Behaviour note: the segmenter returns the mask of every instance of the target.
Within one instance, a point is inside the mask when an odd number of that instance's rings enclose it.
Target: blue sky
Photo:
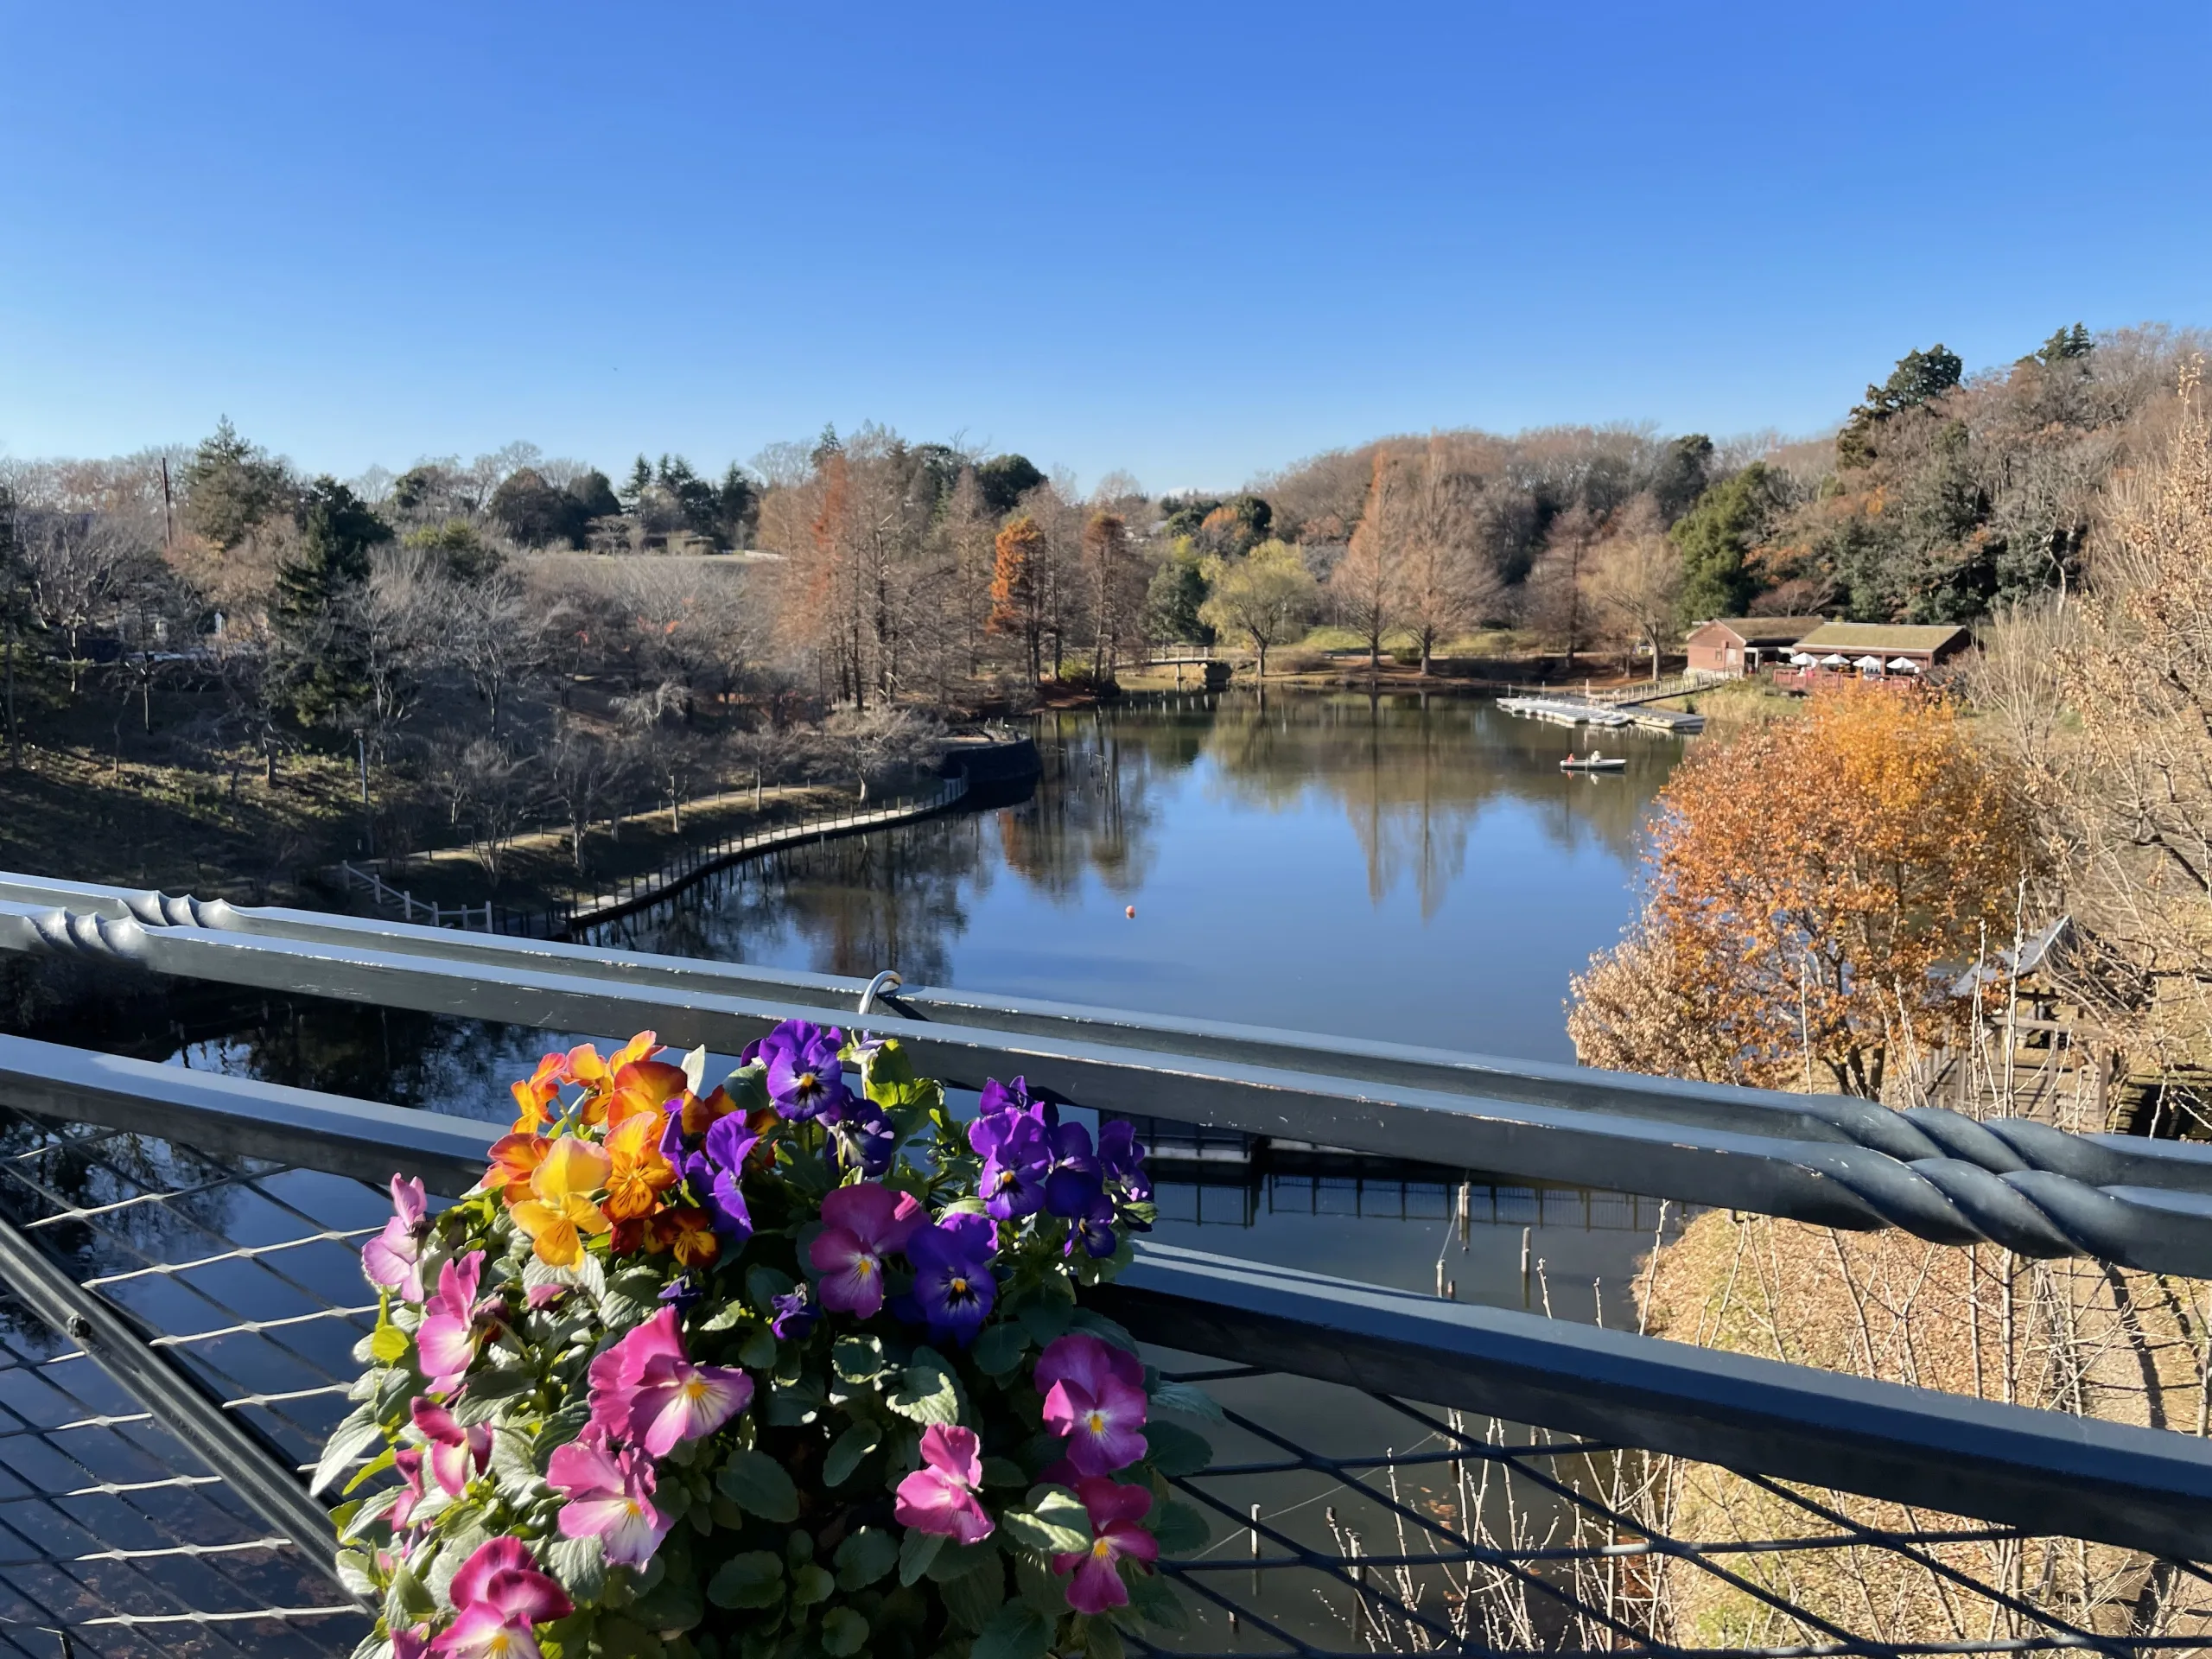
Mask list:
[[[307,467],[343,473],[525,439],[614,470],[641,448],[716,467],[773,441],[875,418],[916,437],[962,437],[1096,477],[1125,467],[1154,489],[1213,485],[1385,431],[1622,419],[1717,433],[1825,427],[1904,350],[1942,340],[1975,365],[2010,360],[2061,324],[2212,323],[2212,124],[2201,111],[2212,10],[2200,4],[1674,6],[1600,4],[745,6],[416,3],[70,7],[0,0],[8,73],[0,105],[0,454],[105,454],[203,435],[219,415]]]

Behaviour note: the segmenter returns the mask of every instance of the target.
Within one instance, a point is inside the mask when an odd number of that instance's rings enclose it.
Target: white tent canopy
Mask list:
[[[1841,654],[1832,653],[1820,659],[1821,666],[1840,667],[1847,665],[1847,661]]]
[[[1887,664],[1889,669],[1897,671],[1917,672],[1920,665],[1912,659],[1899,657],[1891,659]]]
[[[1802,652],[1792,653],[1789,660],[1792,664],[1800,666],[1814,664],[1817,660],[1812,654]]]
[[[1857,659],[1852,665],[1862,671],[1876,671],[1884,668],[1883,660],[1877,656],[1869,654]]]

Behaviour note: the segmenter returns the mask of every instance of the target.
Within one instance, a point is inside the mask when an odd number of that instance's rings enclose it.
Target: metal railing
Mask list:
[[[1792,1639],[1738,1643],[1771,1651],[1897,1653],[1933,1649],[1857,1631],[1807,1597],[1778,1592],[1757,1560],[1816,1551],[1882,1559],[1997,1611],[1943,1651],[2008,1652],[2069,1645],[2131,1653],[2189,1644],[2170,1632],[2083,1624],[2034,1588],[1958,1567],[1954,1545],[2025,1552],[2048,1533],[2130,1555],[2162,1582],[2198,1584],[2195,1559],[2212,1556],[2212,1445],[2202,1439],[1947,1395],[1152,1243],[1098,1304],[1160,1350],[1236,1361],[1184,1369],[1227,1382],[1262,1371],[1420,1431],[1365,1453],[1338,1452],[1249,1411],[1227,1421],[1265,1446],[1183,1483],[1214,1521],[1207,1546],[1173,1568],[1205,1608],[1192,1646],[1302,1653],[1498,1647],[1462,1623],[1477,1590],[1548,1607],[1521,1645],[1560,1649],[1570,1627],[1599,1646],[1678,1652],[1618,1595],[1624,1562],[1706,1575]],[[1247,1027],[547,944],[0,876],[0,950],[67,952],[197,978],[609,1036],[651,1025],[668,1041],[734,1049],[784,1016],[855,1022],[912,1044],[918,1065],[963,1086],[1014,1073],[1079,1104],[1534,1180],[1560,1180],[1818,1221],[2212,1276],[2212,1148],[2063,1134],[2046,1126],[1643,1078]],[[262,1526],[260,1547],[308,1571],[315,1522],[292,1477],[323,1417],[334,1421],[360,1316],[346,1277],[381,1181],[397,1168],[450,1194],[478,1178],[493,1124],[0,1037],[1,1276],[19,1305],[60,1333],[49,1367],[74,1344]],[[1630,1456],[1734,1471],[1780,1504],[1795,1533],[1728,1541],[1615,1512],[1567,1465],[1618,1471]],[[1474,1533],[1471,1467],[1553,1506],[1549,1533]],[[1318,1633],[1259,1590],[1285,1574],[1320,1574],[1336,1634]],[[338,1628],[342,1596],[269,1587],[267,1604]],[[1839,1515],[1836,1491],[1881,1501],[1922,1520],[1884,1529]],[[194,1210],[213,1192],[289,1217],[245,1226]],[[1318,1497],[1245,1497],[1294,1476]],[[1325,1537],[1303,1506],[1328,1502]]]

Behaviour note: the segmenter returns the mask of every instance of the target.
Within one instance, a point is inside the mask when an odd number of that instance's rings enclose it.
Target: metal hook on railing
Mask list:
[[[872,1012],[876,999],[896,990],[903,984],[902,977],[895,971],[886,969],[874,976],[859,998],[857,1014],[863,1018]]]

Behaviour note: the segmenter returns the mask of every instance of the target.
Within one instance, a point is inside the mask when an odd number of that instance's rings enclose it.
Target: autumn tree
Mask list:
[[[1495,569],[1484,557],[1483,544],[1488,525],[1483,479],[1463,467],[1442,438],[1433,438],[1420,453],[1400,467],[1387,521],[1402,542],[1398,589],[1403,624],[1414,636],[1422,675],[1429,674],[1437,645],[1474,622],[1498,600],[1499,588]]]
[[[1379,447],[1372,460],[1365,499],[1344,556],[1330,575],[1327,591],[1340,620],[1366,642],[1371,678],[1378,673],[1382,639],[1397,620],[1400,605],[1401,543],[1386,520],[1389,511],[1389,457]]]
[[[1090,618],[1094,645],[1094,673],[1101,681],[1112,680],[1118,664],[1120,649],[1135,630],[1136,614],[1142,601],[1141,574],[1126,520],[1117,512],[1101,511],[1094,512],[1084,525],[1082,537],[1083,556],[1090,588]]]
[[[1225,632],[1241,635],[1250,641],[1257,658],[1256,676],[1265,678],[1268,649],[1296,636],[1310,621],[1318,602],[1318,587],[1296,549],[1277,539],[1260,543],[1241,559],[1209,558],[1205,569],[1211,591],[1200,613],[1209,625]]]
[[[1566,671],[1573,673],[1578,650],[1591,643],[1590,603],[1584,586],[1592,552],[1605,530],[1605,520],[1579,502],[1554,518],[1547,535],[1544,550],[1529,574],[1524,606],[1529,620],[1548,639],[1560,644]]]
[[[1914,689],[1847,685],[1815,697],[1802,717],[1757,726],[1693,755],[1663,789],[1649,865],[1649,899],[1637,930],[1575,981],[1568,1031],[1590,1061],[1662,1073],[1675,1068],[1688,1038],[1620,1012],[1638,1007],[1697,1021],[1699,1046],[1736,1080],[1768,1086],[1827,1087],[1880,1099],[1893,1056],[1939,1045],[1964,1011],[1952,988],[1961,969],[2012,939],[2020,884],[2036,873],[2041,858],[2013,769],[1971,742],[1951,704]],[[1663,982],[1638,991],[1625,983],[1664,971]]]
[[[1650,651],[1653,679],[1659,677],[1662,654],[1667,642],[1674,637],[1683,573],[1681,558],[1674,543],[1660,530],[1656,512],[1638,512],[1632,505],[1592,551],[1582,575],[1581,587],[1599,622],[1632,646],[1642,643]]]
[[[1039,568],[1046,556],[1045,534],[1033,516],[1024,513],[1001,529],[995,541],[995,560],[990,589],[991,608],[987,626],[990,632],[1019,637],[1026,649],[1030,683],[1033,685],[1042,677],[1041,640],[1044,625],[1043,596]]]

